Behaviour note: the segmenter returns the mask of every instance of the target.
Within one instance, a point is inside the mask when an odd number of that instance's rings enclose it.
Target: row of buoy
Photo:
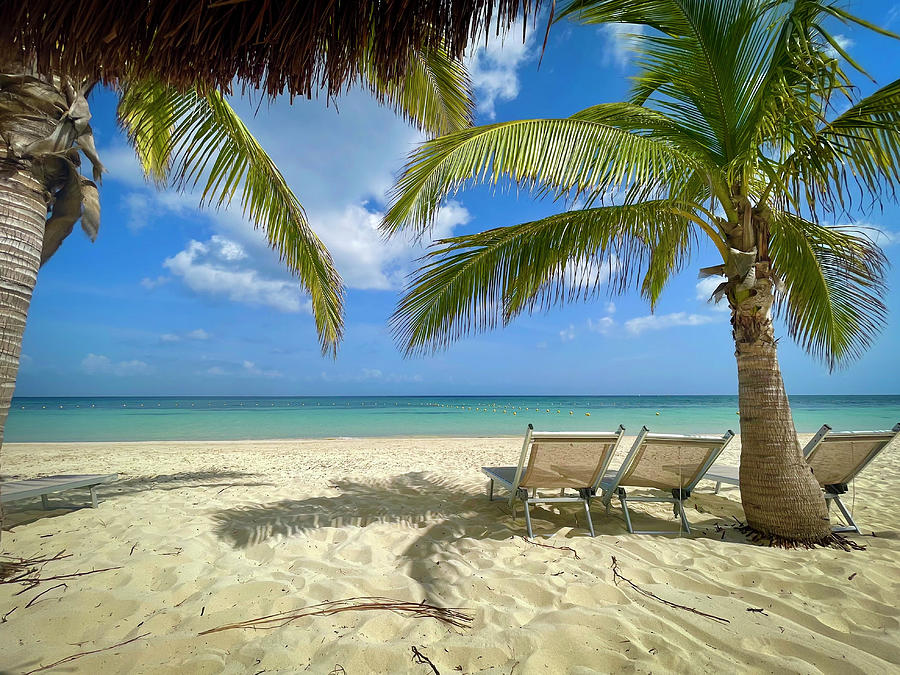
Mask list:
[[[496,412],[500,409],[504,415],[508,413],[508,407],[498,407],[497,404],[491,404],[490,408],[478,406],[474,407],[476,412]],[[452,408],[472,411],[472,406],[464,406],[456,405]],[[451,407],[450,405],[444,404],[428,404],[432,406]],[[551,413],[551,408],[545,408],[543,413]],[[519,411],[523,408],[520,406],[511,406]],[[556,414],[562,414],[562,409],[556,409]],[[572,409],[567,412],[571,416],[575,414]],[[175,402],[174,407],[180,407],[180,402]],[[239,407],[244,407],[244,402],[238,402]],[[144,403],[139,403],[138,407],[144,408]],[[64,409],[64,405],[58,405],[58,409]],[[524,407],[524,411],[530,411],[530,407]],[[540,409],[535,407],[534,412],[539,413]],[[591,412],[585,412],[585,416],[591,416]],[[223,402],[222,406],[227,407],[229,403]],[[123,403],[122,407],[127,408],[129,404]],[[512,414],[517,416],[517,411],[513,409]],[[80,404],[76,404],[74,408],[81,408]],[[658,410],[655,414],[660,417],[661,413]],[[274,407],[276,403],[272,402],[269,407]],[[365,407],[366,403],[362,402],[360,407]],[[208,406],[212,406],[214,402],[208,402]],[[191,402],[191,407],[195,407],[195,403]],[[260,402],[256,402],[255,406],[260,406]],[[301,402],[300,406],[305,406],[305,402]],[[349,407],[351,403],[347,402],[345,406]],[[46,409],[47,405],[42,405],[41,408]],[[91,409],[97,406],[90,404]],[[21,409],[26,409],[26,406],[20,406]],[[161,407],[161,403],[157,403],[157,407]],[[288,406],[293,405],[289,401]],[[333,401],[332,406],[337,405]],[[377,407],[378,403],[372,404]],[[395,402],[395,406],[400,404]],[[315,405],[320,406],[318,402]],[[739,411],[735,413],[740,415]],[[412,405],[408,402],[407,405]]]

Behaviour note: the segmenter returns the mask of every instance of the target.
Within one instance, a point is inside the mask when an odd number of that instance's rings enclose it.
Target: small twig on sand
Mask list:
[[[755,613],[759,613],[765,616],[769,616],[768,615],[764,610],[765,609],[761,608],[747,607],[746,611]]]
[[[418,664],[427,664],[431,669],[435,675],[440,675],[439,671],[430,659],[419,651],[416,646],[412,646],[413,661]]]
[[[13,595],[19,595],[36,586],[40,583],[56,580],[68,579],[75,578],[112,570],[122,569],[121,565],[115,567],[105,568],[75,573],[59,575],[41,578],[37,577],[22,579],[19,581],[27,586]],[[5,581],[4,583],[10,583],[10,581]]]
[[[558,547],[547,544],[543,544],[529,539],[523,536],[522,538],[525,542],[536,546],[545,548],[558,550],[563,551],[568,551],[573,553],[575,559],[580,559],[578,554],[573,548],[566,546]]]
[[[38,598],[47,593],[57,588],[62,587],[67,589],[67,584],[63,583],[60,583],[43,591],[32,598],[25,606],[25,608],[32,606]]]
[[[71,557],[71,554],[65,554],[65,549],[48,558],[41,558],[37,557],[29,559],[3,555],[0,555],[0,583],[17,583],[29,575],[38,574],[47,563]]]
[[[852,581],[854,578],[859,573],[855,572],[848,577],[848,581]]]
[[[722,623],[731,623],[728,619],[709,614],[688,606],[677,604],[661,598],[653,593],[638,586],[633,582],[622,575],[618,570],[618,564],[615,556],[612,556],[612,563],[611,567],[614,575],[614,584],[620,580],[626,583],[637,592],[645,596],[658,601],[670,607],[684,610]]]
[[[275,614],[217,627],[198,633],[202,635],[238,628],[268,629],[286,626],[298,619],[310,616],[326,616],[349,611],[385,610],[420,618],[432,618],[449,625],[459,628],[468,628],[474,618],[464,610],[457,608],[442,608],[422,603],[399,601],[390,598],[374,597],[355,597],[342,600],[327,602],[309,606],[300,610],[289,610]]]
[[[64,658],[51,664],[23,673],[23,675],[31,675],[38,672],[44,671],[88,655],[111,650],[141,639],[147,637],[151,633],[146,633],[141,635],[105,648],[82,652],[77,653]]]
[[[335,664],[334,668],[327,675],[346,675],[346,672],[344,668],[341,664]]]
[[[4,623],[7,621],[7,617],[15,611],[18,607],[19,606],[15,606],[1,617],[0,618],[0,623]]]

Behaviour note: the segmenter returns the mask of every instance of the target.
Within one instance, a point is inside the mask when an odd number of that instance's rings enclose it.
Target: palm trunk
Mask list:
[[[826,504],[819,485],[803,456],[797,437],[776,354],[776,342],[771,316],[774,289],[767,262],[756,264],[757,279],[754,287],[740,294],[732,315],[738,375],[741,439],[740,484],[742,503],[749,527],[764,535],[792,541],[811,543],[824,542],[830,535],[830,526]]]
[[[40,183],[26,171],[17,171],[11,175],[0,174],[0,448],[2,448],[3,435],[18,372],[22,340],[28,311],[39,268],[47,209],[46,192]],[[0,525],[2,525],[2,506],[0,506]]]
[[[0,92],[5,100],[4,114],[0,116],[0,450],[18,371],[22,342],[27,316],[42,259],[46,220],[52,193],[57,187],[48,172],[40,171],[35,175],[35,157],[24,151],[37,141],[50,137],[64,116],[67,100],[58,82],[43,81],[38,85],[31,79],[27,96],[17,87],[28,78],[21,66],[0,67]],[[17,112],[12,104],[17,99],[22,104]],[[0,506],[0,532],[2,528],[3,513]]]

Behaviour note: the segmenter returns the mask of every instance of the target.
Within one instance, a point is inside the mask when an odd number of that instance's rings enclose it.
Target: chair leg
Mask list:
[[[43,494],[41,496],[42,508],[43,510],[47,510],[49,508],[47,495]]]
[[[96,491],[96,486],[90,486],[90,492],[92,508],[98,508],[98,503]]]
[[[681,520],[682,523],[687,534],[691,534],[690,525],[686,515],[683,502],[679,500],[676,502]]]
[[[627,505],[627,497],[621,493],[619,496],[620,502],[622,507],[627,528],[630,533],[634,533],[633,527],[631,522],[630,515]]]
[[[833,527],[831,531],[838,532],[851,532],[862,533],[843,503],[839,496],[835,495],[832,499],[825,500],[830,504],[831,501],[835,501],[845,520],[849,527]]]
[[[718,494],[721,486],[721,482],[716,482],[715,491],[714,489],[714,494]]]
[[[489,501],[493,501],[493,495],[494,483],[493,479],[490,479],[488,488],[489,494]]]
[[[530,515],[529,504],[527,500],[524,503],[525,514],[526,526],[529,538],[534,538],[531,519]]]
[[[591,537],[595,537],[595,533],[591,515],[590,510],[590,502],[589,498],[585,498],[583,503],[587,522]]]

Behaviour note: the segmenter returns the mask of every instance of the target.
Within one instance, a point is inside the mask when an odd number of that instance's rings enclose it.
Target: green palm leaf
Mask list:
[[[118,111],[119,117],[148,174],[158,181],[170,180],[177,189],[202,185],[201,203],[220,207],[229,204],[238,192],[244,215],[265,233],[269,243],[310,295],[314,319],[323,353],[335,354],[343,332],[342,283],[327,250],[309,226],[305,212],[275,165],[220,93],[211,90],[204,96],[195,91],[181,92],[156,82],[144,82],[128,86],[123,91]]]
[[[691,156],[664,143],[605,124],[577,119],[546,119],[505,122],[462,130],[425,143],[413,153],[393,192],[392,203],[384,219],[383,229],[390,234],[409,227],[422,232],[430,226],[444,197],[467,182],[496,184],[501,177],[509,178],[520,187],[559,197],[601,193],[610,188],[639,188],[643,196],[678,183],[692,171],[696,163]]]
[[[571,211],[524,224],[488,230],[482,233],[439,240],[424,258],[422,267],[415,273],[391,320],[395,336],[407,353],[437,351],[464,334],[486,330],[507,322],[522,312],[598,295],[606,284],[612,293],[641,282],[645,293],[655,293],[658,277],[679,269],[687,259],[694,239],[690,232],[690,223],[663,200],[633,205],[611,206]]]
[[[403,78],[397,81],[388,81],[381,78],[371,63],[366,63],[362,70],[366,79],[366,85],[376,98],[392,107],[421,129],[433,135],[445,134],[471,126],[473,117],[474,101],[470,79],[461,61],[452,57],[443,49],[424,48],[414,52]]]
[[[823,360],[832,368],[859,357],[886,323],[886,309],[883,301],[885,290],[884,276],[887,261],[882,251],[868,237],[849,228],[827,227],[788,213],[777,211],[772,216],[772,236],[770,254],[776,272],[784,282],[785,290],[779,296],[778,311],[785,318],[790,335],[811,354]]]

